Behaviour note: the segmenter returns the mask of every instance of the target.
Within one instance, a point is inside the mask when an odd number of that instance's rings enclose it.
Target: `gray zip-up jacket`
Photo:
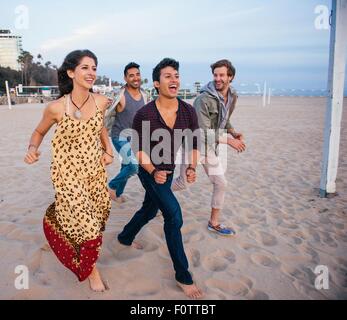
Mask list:
[[[200,128],[204,131],[205,140],[209,145],[213,144],[218,141],[219,137],[224,132],[223,128],[220,128],[221,122],[222,103],[216,90],[213,82],[211,82],[201,89],[200,94],[195,100],[193,105],[197,112],[199,124]],[[235,108],[238,96],[236,91],[234,88],[230,87],[232,98],[233,100],[230,107],[228,111],[227,120],[224,130],[232,129],[234,128],[231,124],[230,118]]]

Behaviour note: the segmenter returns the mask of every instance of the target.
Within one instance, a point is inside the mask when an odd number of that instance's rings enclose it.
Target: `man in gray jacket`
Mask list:
[[[243,152],[246,148],[242,134],[235,131],[231,124],[230,119],[231,115],[235,108],[237,97],[236,91],[230,85],[235,76],[235,69],[229,60],[221,60],[211,65],[214,80],[206,85],[194,102],[194,106],[197,112],[200,127],[202,131],[203,150],[201,150],[201,161],[205,171],[213,185],[213,192],[211,206],[211,217],[208,226],[208,230],[224,236],[234,235],[236,231],[219,223],[220,214],[224,204],[225,193],[227,185],[227,181],[224,174],[224,169],[217,151],[218,144],[226,144],[230,146],[238,152]],[[174,181],[172,187],[174,191],[184,190],[187,186],[187,177],[185,164],[182,164],[180,176]]]

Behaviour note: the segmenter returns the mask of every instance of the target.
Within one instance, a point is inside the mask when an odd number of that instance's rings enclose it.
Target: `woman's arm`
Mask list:
[[[110,142],[108,132],[107,130],[104,126],[101,131],[100,137],[104,153],[102,157],[102,162],[104,165],[108,165],[112,163],[114,158],[112,146]],[[103,118],[105,115],[105,113],[110,103],[108,98],[102,95],[96,95],[97,102],[99,106],[103,113]]]
[[[59,102],[53,102],[48,105],[45,109],[41,120],[36,128],[33,133],[30,139],[27,153],[24,160],[28,164],[33,164],[39,160],[40,153],[38,150],[42,142],[44,137],[53,125],[58,121],[59,109]]]
[[[104,126],[101,131],[101,141],[104,151],[112,157],[113,157],[113,151],[109,138],[107,129]]]

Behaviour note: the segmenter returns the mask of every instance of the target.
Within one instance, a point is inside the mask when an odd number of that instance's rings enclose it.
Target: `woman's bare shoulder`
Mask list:
[[[105,96],[100,94],[93,93],[93,95],[95,99],[97,104],[101,109],[105,110],[107,107],[109,103],[109,101],[108,97]]]
[[[64,113],[65,109],[65,99],[66,98],[62,97],[58,99],[50,102],[51,103],[48,103],[45,109],[45,113],[52,116],[54,118],[60,118],[63,113]]]

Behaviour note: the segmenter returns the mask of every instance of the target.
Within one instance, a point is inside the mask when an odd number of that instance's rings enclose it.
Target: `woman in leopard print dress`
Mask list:
[[[43,117],[32,135],[26,157],[24,162],[31,164],[38,161],[40,154],[38,150],[43,138],[53,125],[57,124],[51,146],[52,152],[51,177],[56,194],[54,203],[48,208],[43,221],[44,233],[53,251],[63,265],[75,273],[80,281],[89,279],[91,287],[94,291],[104,291],[106,288],[96,267],[96,263],[102,243],[102,233],[109,215],[111,205],[107,185],[107,179],[105,166],[113,162],[113,152],[108,137],[107,131],[103,125],[103,116],[108,104],[108,99],[90,92],[96,78],[97,58],[93,53],[87,50],[82,51],[78,50],[69,54],[58,72],[58,80],[61,97],[47,106],[44,112]]]

